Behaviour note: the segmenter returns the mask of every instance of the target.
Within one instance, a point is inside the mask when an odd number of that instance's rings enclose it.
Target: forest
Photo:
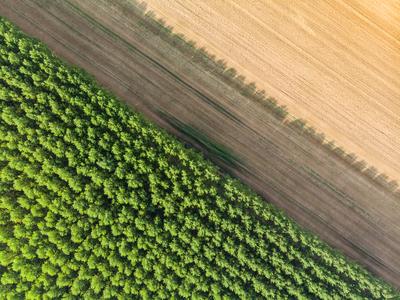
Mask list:
[[[59,60],[39,41],[27,37],[8,21],[0,18],[0,299],[37,299],[48,298],[85,299],[132,299],[208,298],[227,299],[289,298],[306,299],[388,299],[399,295],[391,287],[299,227],[281,212],[238,181],[224,174],[195,150],[187,148],[175,138],[146,120],[99,86],[88,74]]]

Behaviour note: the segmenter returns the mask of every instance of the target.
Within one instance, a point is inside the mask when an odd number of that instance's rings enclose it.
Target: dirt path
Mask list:
[[[26,32],[42,40],[60,56],[92,73],[99,82],[154,121],[181,137],[186,138],[163,121],[161,112],[171,114],[180,121],[200,130],[210,138],[229,149],[243,162],[243,168],[225,167],[251,186],[268,200],[283,209],[301,225],[317,234],[323,239],[376,274],[400,287],[400,200],[382,190],[318,145],[310,142],[279,122],[257,104],[250,101],[212,75],[204,72],[195,64],[159,38],[138,27],[138,18],[128,9],[119,7],[119,1],[114,1],[113,7],[109,1],[80,0],[46,1],[0,0],[0,13],[13,21]]]
[[[234,67],[241,74],[278,99],[281,104],[287,105],[291,113],[306,120],[348,152],[352,152],[394,179],[400,181],[400,2],[396,0],[375,1],[369,0],[290,1],[286,0],[259,1],[235,0],[208,0],[202,1],[180,0],[146,0],[148,7],[161,17],[178,32],[182,33]]]

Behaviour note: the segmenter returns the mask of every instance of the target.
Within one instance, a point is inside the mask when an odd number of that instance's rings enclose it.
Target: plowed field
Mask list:
[[[175,29],[227,62],[237,70],[288,107],[290,112],[306,120],[347,151],[352,152],[394,179],[400,180],[400,1],[381,1],[370,0],[288,1],[207,0],[203,1],[177,0],[147,0],[148,7]]]

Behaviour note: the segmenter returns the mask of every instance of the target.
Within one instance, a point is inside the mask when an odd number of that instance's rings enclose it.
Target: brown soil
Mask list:
[[[288,106],[290,112],[306,120],[347,151],[353,153],[393,179],[400,181],[400,2],[395,0],[376,1],[370,0],[289,1],[285,0],[262,1],[234,0],[224,1],[208,0],[202,1],[180,0],[146,0],[148,7],[177,31],[192,39],[235,68],[249,80],[256,82],[259,87],[278,99],[280,103]]]
[[[200,67],[157,37],[138,27],[138,18],[127,8],[121,9],[118,1],[73,0],[67,1],[39,1],[1,0],[0,5],[0,14],[9,18],[29,34],[42,40],[61,57],[87,70],[104,86],[151,119],[180,137],[185,138],[183,134],[175,130],[164,121],[160,112],[168,113],[182,122],[200,130],[210,138],[229,149],[242,161],[242,168],[224,165],[225,169],[239,177],[267,199],[283,209],[301,225],[320,236],[324,240],[376,274],[400,288],[400,201],[391,194],[386,192],[326,150],[284,126],[257,104],[244,97],[211,74],[203,72]]]

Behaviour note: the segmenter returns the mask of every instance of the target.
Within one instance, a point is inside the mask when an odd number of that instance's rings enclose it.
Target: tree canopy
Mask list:
[[[302,230],[283,214],[236,180],[224,175],[198,152],[185,148],[181,143],[128,108],[112,95],[97,86],[93,79],[81,70],[67,65],[58,59],[40,42],[27,37],[8,21],[0,18],[0,299],[7,299],[97,299],[101,298],[126,299],[214,298],[221,299],[295,298],[302,299],[383,299],[397,296],[393,289],[327,246],[312,235]]]

